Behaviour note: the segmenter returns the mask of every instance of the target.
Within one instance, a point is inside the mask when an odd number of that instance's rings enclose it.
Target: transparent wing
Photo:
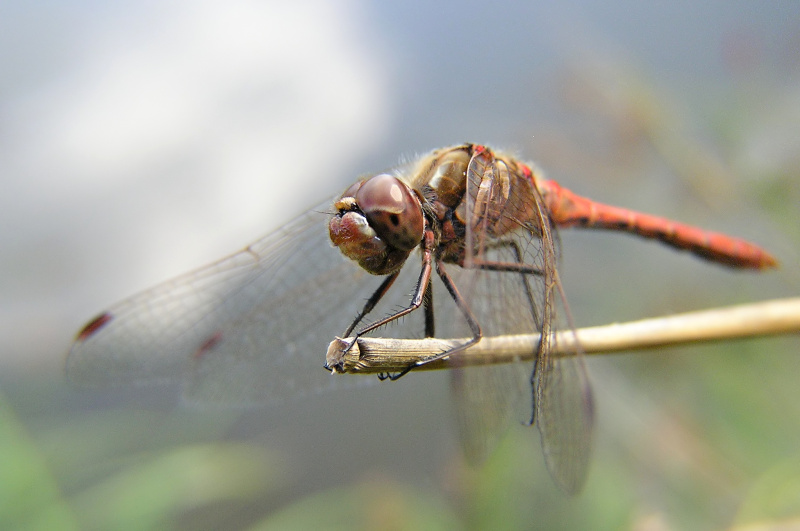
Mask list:
[[[323,367],[327,345],[337,335],[341,335],[382,279],[368,274],[330,245],[326,227],[327,216],[321,213],[330,209],[331,201],[324,204],[238,253],[125,300],[99,316],[81,331],[67,358],[68,377],[75,383],[92,385],[125,384],[179,384],[184,386],[184,396],[191,400],[240,404],[269,402],[341,387],[349,387],[374,380],[360,376],[332,376]],[[398,290],[385,303],[402,300],[406,294]]]
[[[467,456],[477,461],[489,454],[513,418],[529,423],[534,419],[540,432],[546,464],[557,484],[567,492],[576,492],[583,484],[587,468],[593,416],[588,378],[581,356],[555,359],[550,354],[551,344],[547,340],[532,347],[537,362],[461,369],[454,373],[452,381],[459,427]],[[524,264],[536,270],[538,274],[477,269],[460,269],[457,274],[448,268],[482,327],[484,336],[539,332],[549,339],[555,319],[556,304],[561,292],[556,269],[556,245],[538,192],[526,177],[510,174],[511,167],[487,154],[474,158],[468,170],[468,190],[474,206],[481,186],[509,182],[508,199],[501,213],[483,212],[479,217],[493,219],[492,227],[480,223],[472,226],[478,259],[485,263]]]
[[[457,420],[463,448],[468,459],[479,464],[489,455],[513,421],[529,422],[532,414],[531,386],[530,382],[533,364],[529,362],[466,368],[454,371],[451,380]],[[529,333],[539,328],[535,312],[541,304],[540,300],[532,299],[543,292],[539,285],[541,279],[517,273],[488,271],[472,268],[466,269],[450,266],[448,270],[480,325],[485,337],[513,333]],[[529,237],[519,245],[520,236],[511,234],[502,239],[492,237],[485,226],[479,224],[467,226],[466,248],[476,247],[480,250],[475,258],[488,262],[541,264],[540,240]],[[473,211],[481,186],[491,183],[496,168],[492,160],[484,156],[476,156],[468,167],[467,184],[467,219]],[[469,336],[463,319],[454,319],[461,329],[456,331],[457,336]],[[485,219],[486,211],[480,215]]]
[[[572,494],[579,492],[585,482],[588,469],[594,419],[594,405],[589,381],[581,350],[574,356],[556,358],[551,355],[556,308],[559,303],[564,306],[565,317],[569,317],[563,290],[556,267],[556,256],[553,233],[537,192],[537,201],[542,223],[542,246],[545,268],[544,272],[545,298],[542,314],[542,341],[538,350],[533,379],[534,419],[540,432],[546,465],[552,477],[565,492]],[[570,321],[570,329],[575,330]]]

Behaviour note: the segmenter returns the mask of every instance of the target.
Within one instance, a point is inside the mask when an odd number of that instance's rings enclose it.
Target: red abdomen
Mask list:
[[[731,267],[741,268],[764,269],[778,266],[775,258],[759,247],[747,241],[722,234],[705,230],[660,217],[602,204],[577,195],[552,181],[537,181],[537,185],[545,200],[553,223],[560,227],[580,227],[624,231],[647,238],[659,240],[673,247],[686,250],[702,258]]]

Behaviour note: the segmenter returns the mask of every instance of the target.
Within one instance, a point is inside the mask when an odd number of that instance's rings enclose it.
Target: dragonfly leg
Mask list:
[[[399,275],[399,271],[388,276],[375,291],[365,304],[361,311],[345,332],[343,337],[349,337],[352,332],[365,316],[372,311],[377,304],[389,290]]]
[[[415,368],[440,359],[445,358],[451,355],[464,350],[478,342],[482,337],[482,332],[479,324],[466,303],[461,296],[451,278],[445,270],[441,261],[437,261],[436,266],[437,272],[454,301],[466,320],[473,334],[472,338],[457,346],[425,359],[417,362],[407,367],[399,373],[383,373],[379,375],[379,379],[383,380],[388,379],[391,381],[395,381]]]
[[[452,279],[446,271],[442,262],[438,260],[436,264],[438,274],[456,305],[462,313],[473,335],[471,339],[457,346],[447,350],[439,354],[418,362],[413,366],[420,366],[444,358],[461,351],[477,343],[482,337],[482,333],[480,325],[467,304],[460,294]]]
[[[382,374],[378,376],[382,379],[396,380],[414,368],[449,356],[461,351],[478,342],[482,336],[480,325],[459,292],[440,260],[436,262],[437,272],[451,296],[467,322],[473,334],[473,338],[453,348],[439,354],[418,362],[395,374]],[[525,264],[522,259],[522,254],[517,243],[512,241],[493,243],[493,247],[509,247],[516,258],[514,262],[483,261],[472,261],[473,267],[487,270],[498,271],[515,272],[519,274],[523,283],[529,308],[535,323],[539,326],[540,319],[536,310],[535,300],[526,275],[543,275],[542,269]],[[426,306],[426,335],[427,333],[427,319],[433,317],[433,308],[428,314]]]
[[[540,268],[526,264],[520,260],[517,262],[505,262],[493,261],[473,260],[473,267],[486,270],[502,272],[517,272],[524,275],[531,274],[539,276],[544,275]],[[512,242],[506,243],[516,252],[519,259],[519,250],[516,244]]]
[[[359,332],[357,337],[409,313],[425,303],[426,337],[433,337],[434,331],[433,294],[430,281],[433,244],[434,238],[432,231],[427,231],[425,244],[423,250],[423,266],[414,296],[410,305],[406,308],[370,325]],[[478,342],[482,336],[480,325],[474,316],[447,272],[441,260],[436,260],[436,267],[437,273],[465,319],[473,334],[471,339],[453,348],[411,365],[398,373],[382,373],[377,376],[382,380],[388,379],[392,381],[396,380],[408,373],[414,368],[459,352]]]
[[[419,308],[422,304],[427,287],[430,281],[432,266],[430,256],[427,260],[423,259],[423,264],[415,292],[410,303],[407,307],[379,320],[374,322],[360,330],[354,335],[354,339],[400,318]]]
[[[433,293],[431,281],[429,279],[422,299],[425,315],[425,337],[435,337],[435,328],[433,304]],[[418,365],[412,364],[401,371],[397,373],[378,373],[378,379],[382,381],[386,380],[395,381],[409,372]]]
[[[433,293],[432,284],[428,283],[423,299],[423,304],[425,315],[425,337],[430,338],[435,337],[435,325],[434,314]]]
[[[377,304],[388,291],[399,275],[399,271],[386,277],[377,289],[373,293],[367,301],[358,315],[344,333],[343,337],[349,337],[353,330],[357,325],[368,313],[372,311]],[[343,355],[350,351],[354,345],[357,337],[351,341],[343,351]],[[327,369],[331,370],[327,363],[323,366]]]
[[[425,314],[425,337],[430,338],[435,336],[435,322],[434,317],[433,294],[432,285],[429,281],[423,297],[423,302]],[[378,378],[382,381],[388,379],[392,381],[396,380],[406,374],[412,369],[418,365],[412,364],[399,373],[379,373]]]
[[[344,351],[346,353],[354,345],[358,338],[367,333],[402,317],[417,309],[427,300],[432,301],[432,297],[429,293],[432,268],[432,259],[435,237],[433,231],[428,228],[425,232],[424,237],[422,259],[422,267],[414,295],[408,306],[384,318],[370,324],[357,332],[350,343]],[[399,271],[387,279],[370,299],[365,307],[371,310],[389,288],[399,273]],[[432,331],[432,315],[428,316],[428,304],[426,301],[426,331]],[[378,374],[379,379],[395,379],[392,374]],[[408,372],[409,369],[402,372],[397,378]],[[355,324],[348,329],[348,336],[352,329]],[[367,312],[363,312],[356,322]]]

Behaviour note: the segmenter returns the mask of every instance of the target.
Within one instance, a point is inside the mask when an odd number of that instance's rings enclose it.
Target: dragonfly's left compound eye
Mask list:
[[[387,174],[381,174],[371,178],[362,184],[355,194],[356,203],[367,218],[370,225],[380,238],[396,249],[409,251],[418,245],[422,239],[424,224],[421,206],[418,199],[413,195],[408,186],[395,177]]]

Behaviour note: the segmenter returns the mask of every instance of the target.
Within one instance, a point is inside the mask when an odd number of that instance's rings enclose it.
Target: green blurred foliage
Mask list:
[[[38,450],[36,445],[5,401],[4,397],[0,394],[0,466],[0,524],[6,529],[31,530],[61,529],[68,530],[80,528],[72,510],[62,497],[57,483],[44,457]]]

